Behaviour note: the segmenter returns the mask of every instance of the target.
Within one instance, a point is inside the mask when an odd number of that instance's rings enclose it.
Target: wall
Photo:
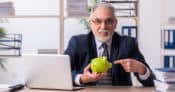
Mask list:
[[[22,35],[22,53],[37,53],[37,49],[57,49],[59,52],[59,41],[60,41],[59,37],[60,33],[59,26],[60,22],[59,17],[60,10],[59,12],[59,4],[60,0],[0,0],[0,2],[8,1],[12,1],[14,5],[15,9],[15,15],[17,16],[11,16],[7,17],[8,21],[2,24],[0,24],[0,26],[3,26],[7,31],[7,33],[21,33]],[[5,59],[5,63],[7,70],[3,72],[1,68],[0,71],[0,83],[16,83],[24,82],[24,75],[22,72],[24,71],[23,68],[22,62],[19,62],[17,57],[9,57],[11,58]]]
[[[161,22],[160,17],[161,13],[160,8],[160,0],[140,0],[139,21],[140,19],[139,36],[139,45],[143,54],[144,54],[146,60],[151,67],[153,69],[161,66],[160,63],[160,24]],[[8,60],[10,61],[6,62],[8,67],[8,72],[4,73],[3,71],[0,71],[0,83],[7,83],[24,82],[24,77],[22,71],[20,71],[22,68],[23,67],[21,63]],[[83,27],[81,24],[79,24],[78,20],[70,19],[69,19],[65,21],[65,46],[66,46],[69,39],[72,35],[73,34],[85,33],[88,31],[83,31]],[[49,30],[46,26],[46,28],[42,26],[41,28],[46,31],[39,30],[41,31],[33,30],[33,32],[37,32],[38,34],[43,35],[43,37],[47,36],[48,37],[53,37],[50,39],[51,38],[44,38],[46,42],[46,43],[36,45],[37,46],[43,45],[43,48],[49,46],[57,47],[58,46],[59,36],[57,39],[57,35],[54,34],[59,34],[55,31],[53,31]],[[30,41],[34,41],[35,44],[35,40],[39,39],[37,38],[39,37],[35,35],[31,35],[31,37],[28,35],[30,31],[30,29],[28,32],[24,30],[26,26],[31,29],[36,29],[35,27],[39,26],[38,24],[34,25],[32,22],[29,27],[27,23],[25,23],[26,25],[16,25],[18,24],[17,22],[15,27],[14,25],[16,32],[22,31],[21,32],[25,33],[28,38],[26,38],[24,47],[25,45],[26,49],[28,46],[34,45],[33,42],[31,45]],[[52,30],[58,30],[56,25],[58,21],[53,20],[55,21],[49,21],[55,24],[51,24],[46,21],[43,25],[49,25],[53,28],[55,28]],[[72,24],[76,24],[78,26],[80,25],[80,27],[77,27],[74,25]],[[51,43],[50,40],[52,39],[54,39]],[[126,23],[125,22],[121,20],[122,23]],[[36,28],[39,29],[40,27]],[[119,26],[121,25],[120,23]],[[116,29],[119,30],[121,29]]]
[[[160,48],[161,44],[160,40],[161,30],[160,31],[161,19],[160,21],[161,17],[161,5],[160,1],[162,0],[140,0],[140,30],[139,28],[140,33],[139,37],[140,41],[140,47],[144,55],[146,60],[151,67],[153,69],[161,66],[160,63],[161,62],[160,57]]]

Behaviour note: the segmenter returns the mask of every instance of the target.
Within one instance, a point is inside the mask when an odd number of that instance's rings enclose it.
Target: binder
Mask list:
[[[164,29],[164,33],[163,31],[164,35],[164,48],[167,49],[175,49],[175,29]]]
[[[175,68],[175,56],[167,55],[165,56],[164,57],[164,68]]]
[[[121,31],[122,35],[125,35],[130,37],[133,37],[137,39],[137,26],[122,26],[122,33]]]
[[[164,48],[168,48],[168,36],[169,38],[168,34],[168,30],[165,29],[164,32]]]
[[[173,67],[175,67],[175,56],[173,56]]]
[[[174,37],[175,33],[174,35],[175,32],[173,30],[169,30],[169,43],[170,47],[169,45],[170,48],[174,48],[173,44],[174,42],[173,41]]]
[[[164,56],[164,68],[169,68],[170,67],[169,64],[170,64],[169,61],[169,57],[171,56]]]

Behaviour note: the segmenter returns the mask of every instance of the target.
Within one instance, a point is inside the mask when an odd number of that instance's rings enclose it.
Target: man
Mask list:
[[[138,48],[136,40],[133,38],[121,36],[114,32],[115,29],[118,21],[115,15],[115,9],[109,4],[105,3],[101,3],[93,7],[91,14],[89,18],[89,25],[92,31],[93,32],[90,32],[86,35],[80,35],[72,37],[66,50],[65,49],[65,54],[67,54],[70,56],[71,62],[72,73],[74,85],[128,85],[132,85],[131,80],[130,73],[133,71],[139,81],[144,85],[142,86],[153,86],[153,80],[154,76],[148,65],[146,63],[143,57]],[[92,73],[90,67],[90,61],[94,58],[102,56],[102,55],[105,50],[106,49],[102,47],[102,44],[106,44],[107,50],[108,55],[107,56],[109,61],[113,63],[112,68],[106,73]]]

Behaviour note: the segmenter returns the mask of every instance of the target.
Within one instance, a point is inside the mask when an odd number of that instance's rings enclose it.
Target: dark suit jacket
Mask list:
[[[70,57],[71,61],[71,65],[73,80],[75,79],[75,75],[78,74],[82,74],[85,67],[90,63],[91,59],[96,58],[97,56],[96,45],[94,37],[91,31],[89,34],[85,35],[80,35],[72,37],[64,54],[68,54]],[[137,60],[141,62],[147,66],[150,69],[149,67],[146,63],[143,56],[142,55],[139,50],[138,47],[136,40],[134,38],[123,36],[123,37],[119,35],[116,33],[115,32],[112,38],[111,55],[109,59],[109,61],[113,62],[113,61],[126,58],[132,58]],[[112,85],[132,85],[131,76],[130,78],[130,73],[126,72],[120,64],[113,64],[112,67]],[[151,70],[150,71],[151,73],[151,74],[147,80],[143,80],[139,79],[139,77],[137,73],[135,73],[135,74],[137,78],[143,85],[144,86],[153,86],[153,80],[154,76]],[[86,85],[94,85],[97,83],[89,83]],[[75,86],[75,83],[74,84]]]

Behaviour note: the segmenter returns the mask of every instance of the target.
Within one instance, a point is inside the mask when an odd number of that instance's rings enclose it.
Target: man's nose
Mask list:
[[[103,22],[101,24],[101,29],[106,29],[106,24],[107,23]]]

